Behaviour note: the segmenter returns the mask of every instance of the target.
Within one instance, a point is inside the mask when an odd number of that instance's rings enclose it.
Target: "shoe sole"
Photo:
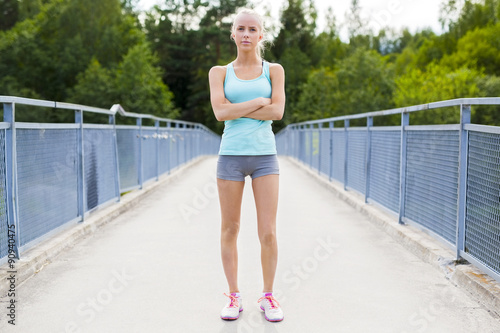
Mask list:
[[[280,319],[269,319],[265,313],[265,310],[261,305],[260,308],[263,312],[264,311],[265,318],[267,321],[274,322],[278,322],[283,320],[284,318],[284,317]]]
[[[235,320],[239,318],[239,314],[237,317],[222,317],[221,315],[221,319],[226,320]],[[241,312],[243,311],[243,308],[242,308],[238,311]]]

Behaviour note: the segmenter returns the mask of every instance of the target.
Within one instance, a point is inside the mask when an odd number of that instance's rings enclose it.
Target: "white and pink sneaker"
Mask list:
[[[264,311],[266,320],[271,322],[275,322],[282,321],[284,317],[284,315],[279,303],[272,295],[272,293],[265,293],[264,296],[259,299],[258,302],[261,303],[260,308]]]
[[[243,310],[241,297],[235,293],[232,293],[228,295],[224,293],[225,296],[229,297],[230,300],[222,310],[221,313],[221,318],[225,320],[235,320],[239,318],[239,313]]]

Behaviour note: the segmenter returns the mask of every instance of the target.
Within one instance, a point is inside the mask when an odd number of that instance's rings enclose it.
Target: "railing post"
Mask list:
[[[465,250],[465,230],[466,208],[468,161],[468,132],[465,128],[465,125],[471,123],[471,105],[461,105],[460,136],[459,166],[459,180],[458,203],[458,212],[456,248],[456,255],[457,261],[460,257],[460,252]]]
[[[297,149],[297,157],[298,161],[303,162],[302,159],[302,157],[305,145],[304,146],[305,141],[303,139],[302,141],[303,133],[303,125],[298,125],[297,130],[297,144],[298,142]]]
[[[313,166],[313,138],[314,126],[315,125],[311,124],[309,126],[310,134],[310,138],[309,153],[309,165],[312,170]]]
[[[139,143],[138,147],[139,149],[139,153],[138,166],[137,164],[138,170],[138,176],[139,188],[142,189],[143,187],[143,145],[142,140],[143,142],[142,123],[142,118],[136,118],[136,124],[139,128],[139,136],[138,134],[139,139]]]
[[[198,142],[199,142],[199,129],[198,125],[194,125],[194,129],[192,142],[193,152],[193,158],[195,158],[199,156],[199,148],[200,146]]]
[[[296,145],[295,150],[296,148],[295,157],[299,162],[300,160],[300,154],[302,145],[301,144],[301,126],[299,125],[298,124],[295,128],[295,141]]]
[[[116,119],[116,115],[110,115],[109,118],[109,122],[113,127],[113,141],[115,156],[114,160],[115,166],[116,177],[115,184],[115,193],[117,197],[117,202],[121,201],[120,200],[120,182],[119,161],[118,149],[117,138]]]
[[[167,138],[168,141],[166,155],[167,153],[167,167],[168,173],[170,176],[171,168],[171,151],[172,137],[170,129],[171,127],[171,122],[167,122],[166,126],[167,130],[166,132]]]
[[[192,125],[190,133],[190,145],[189,143],[190,149],[190,156],[189,160],[190,160],[194,159],[195,153],[195,148],[194,144],[196,136],[196,125]]]
[[[330,163],[329,166],[329,181],[332,181],[333,177],[333,139],[334,123],[332,120],[329,124],[330,136],[329,140],[330,142],[329,155],[330,153],[329,158]]]
[[[291,126],[291,134],[293,142],[292,143],[291,152],[291,156],[295,158],[297,158],[297,130],[295,126]]]
[[[159,120],[155,120],[156,138],[156,178],[157,182],[159,180],[160,172],[160,122]]]
[[[368,199],[370,194],[370,179],[371,157],[371,141],[373,122],[373,117],[367,117],[367,134],[366,153],[365,182],[365,203],[368,203]]]
[[[81,217],[81,222],[85,221],[85,200],[86,196],[85,177],[84,151],[84,147],[83,118],[83,110],[75,110],[75,123],[79,126],[77,130],[77,181],[78,209],[78,213]]]
[[[296,140],[297,144],[296,149],[296,157],[299,162],[302,148],[301,131],[301,125],[297,125],[296,131]]]
[[[184,158],[183,163],[186,163],[188,159],[188,126],[190,125],[185,124],[183,125],[184,139]]]
[[[322,148],[323,144],[322,135],[321,131],[323,127],[323,123],[319,123],[318,126],[318,142],[319,140],[318,147],[318,175],[321,175],[321,171],[322,155]]]
[[[399,209],[399,223],[404,225],[403,219],[405,215],[405,207],[406,185],[406,176],[407,154],[407,131],[405,127],[409,125],[409,113],[405,112],[401,112],[401,137],[400,160],[400,186]]]
[[[177,139],[178,142],[179,140],[179,144],[176,144],[176,167],[180,165],[180,144],[181,138],[182,136],[178,133],[176,133]],[[178,129],[180,128],[180,124],[179,123],[175,123],[175,128]],[[182,133],[182,131],[178,131],[181,133]]]
[[[18,260],[20,257],[20,235],[18,203],[17,169],[16,137],[15,114],[15,103],[3,103],[4,121],[10,123],[10,127],[6,129],[5,146],[6,190],[8,233],[7,240],[14,239],[14,244],[8,243],[9,254],[11,253],[10,249],[12,248]]]
[[[349,154],[348,153],[348,149],[349,145],[348,144],[348,139],[349,135],[348,131],[350,124],[350,120],[345,118],[344,123],[345,143],[345,150],[344,159],[345,157],[344,164],[344,190],[347,190],[348,182],[348,158]]]

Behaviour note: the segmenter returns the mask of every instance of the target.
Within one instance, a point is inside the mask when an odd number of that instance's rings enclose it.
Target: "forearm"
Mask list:
[[[217,120],[222,121],[231,120],[243,117],[249,117],[248,115],[262,108],[263,104],[259,99],[252,100],[240,103],[230,103],[228,100],[224,103],[220,104],[214,109]]]
[[[254,111],[245,116],[248,118],[250,118],[258,120],[281,120],[283,116],[284,111],[284,107],[278,104],[270,104]]]

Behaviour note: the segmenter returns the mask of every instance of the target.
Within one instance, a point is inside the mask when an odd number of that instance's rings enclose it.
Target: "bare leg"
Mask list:
[[[221,254],[223,266],[229,288],[230,293],[239,292],[237,280],[238,261],[237,244],[237,240],[240,224],[241,205],[245,181],[234,181],[217,179],[218,188],[221,211]]]
[[[263,292],[272,292],[274,282],[277,263],[278,252],[276,234],[276,221],[279,187],[279,175],[269,175],[256,178],[252,181],[253,189],[257,212],[258,226],[258,234],[261,245],[261,260],[263,275],[264,287]]]

